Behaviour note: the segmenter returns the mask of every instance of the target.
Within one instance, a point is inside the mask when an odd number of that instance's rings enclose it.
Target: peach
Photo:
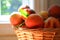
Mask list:
[[[16,14],[11,15],[10,17],[10,21],[13,26],[15,26],[20,24],[24,21],[23,20],[20,15],[16,13]]]
[[[45,20],[44,27],[47,28],[60,28],[60,24],[58,20],[59,19],[57,19],[53,17],[49,17],[49,18]]]
[[[60,18],[60,6],[58,5],[53,5],[51,6],[50,6],[49,10],[48,8],[49,15],[53,17]]]
[[[29,15],[25,21],[26,26],[29,28],[38,28],[43,26],[43,22],[44,23],[42,18],[40,18],[42,17],[36,14],[32,14],[30,15]]]

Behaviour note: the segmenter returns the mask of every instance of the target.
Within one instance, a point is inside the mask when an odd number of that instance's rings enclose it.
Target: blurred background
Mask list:
[[[10,16],[13,11],[17,12],[19,7],[22,5],[29,5],[31,9],[35,10],[38,14],[41,10],[46,10],[47,11],[50,6],[54,4],[56,4],[60,5],[60,0],[0,0],[0,40],[17,40],[17,38],[13,30],[11,24],[10,26],[9,18]]]

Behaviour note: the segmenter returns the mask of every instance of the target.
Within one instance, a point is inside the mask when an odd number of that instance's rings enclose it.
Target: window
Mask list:
[[[16,12],[17,12],[19,7],[22,5],[28,5],[31,7],[33,6],[31,6],[30,5],[32,5],[31,2],[32,4],[32,0],[0,0],[0,6],[1,4],[0,9],[0,23],[6,23],[4,22],[9,23],[9,17],[11,13],[15,11]]]
[[[46,10],[47,8],[47,0],[0,0],[0,23],[9,23],[9,18],[11,13],[18,10],[18,8],[22,5],[28,5],[32,8],[30,9],[34,9],[37,13],[38,12],[42,10]]]

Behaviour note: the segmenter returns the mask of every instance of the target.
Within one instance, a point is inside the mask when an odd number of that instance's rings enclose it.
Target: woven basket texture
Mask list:
[[[49,28],[41,29],[27,29],[19,28],[15,30],[15,32],[17,36],[18,40],[55,40],[54,37],[55,39],[56,31],[57,33],[58,29],[47,29]]]

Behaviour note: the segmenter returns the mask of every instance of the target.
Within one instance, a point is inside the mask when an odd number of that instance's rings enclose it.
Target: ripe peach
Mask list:
[[[50,7],[48,11],[50,16],[58,18],[60,18],[60,6],[58,5],[54,5]]]
[[[11,24],[14,26],[21,24],[23,21],[23,20],[20,15],[16,13],[16,14],[11,15],[10,20]]]
[[[44,22],[43,23],[43,19],[38,15],[36,14],[32,14],[30,15],[29,15],[27,19],[25,21],[26,26],[29,28],[35,28],[42,27]]]
[[[57,19],[53,17],[49,17],[46,21],[45,19],[44,27],[47,28],[60,28],[60,24],[58,20],[59,19]]]

